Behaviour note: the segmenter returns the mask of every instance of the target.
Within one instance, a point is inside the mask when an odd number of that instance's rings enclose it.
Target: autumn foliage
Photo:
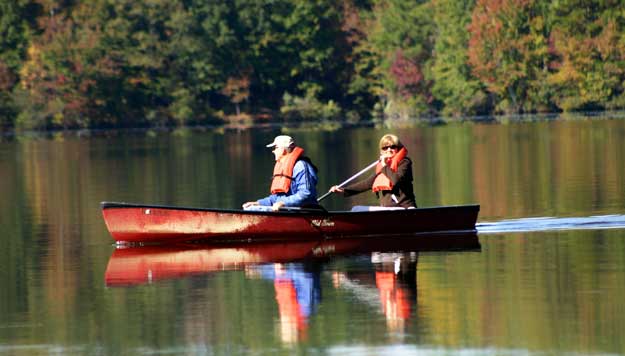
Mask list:
[[[409,2],[401,0],[278,0],[271,2],[244,0],[216,2],[152,0],[148,2],[125,0],[61,1],[39,0],[0,0],[0,128],[39,129],[192,125],[223,122],[226,118],[240,116],[287,121],[290,117],[365,120],[375,114],[384,118],[409,118],[436,115],[473,115],[621,109],[625,108],[625,4],[615,0],[563,0],[555,2],[544,0],[422,0]]]

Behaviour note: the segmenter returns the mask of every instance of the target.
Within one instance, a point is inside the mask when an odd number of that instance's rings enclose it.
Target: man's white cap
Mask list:
[[[268,147],[272,147],[289,148],[295,146],[295,142],[292,137],[285,135],[279,135],[281,136],[276,136],[273,142],[265,146]]]

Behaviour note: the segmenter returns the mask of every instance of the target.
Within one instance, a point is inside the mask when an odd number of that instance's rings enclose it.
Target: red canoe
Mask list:
[[[237,210],[228,210],[102,202],[101,206],[104,219],[109,232],[118,243],[163,243],[191,241],[216,242],[237,241],[284,241],[357,237],[385,236],[432,233],[474,232],[480,205],[451,206],[411,209],[367,211],[358,212],[293,209],[282,210],[278,212],[257,212]]]
[[[227,246],[204,244],[165,244],[150,246],[116,248],[111,255],[105,273],[106,286],[122,286],[148,283],[166,279],[179,278],[206,273],[233,270],[243,270],[249,266],[268,263],[285,263],[301,261],[321,261],[341,255],[352,255],[376,252],[398,252],[447,251],[477,251],[481,248],[476,232],[463,233],[408,236],[357,238],[330,240],[317,240],[286,242],[250,243],[235,243]]]

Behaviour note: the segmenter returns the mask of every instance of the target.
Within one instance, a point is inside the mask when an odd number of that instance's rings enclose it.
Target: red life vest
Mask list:
[[[376,173],[377,175],[372,185],[373,192],[388,190],[392,190],[393,184],[389,177],[386,176],[382,171],[383,166],[381,162],[378,162],[376,169]],[[396,172],[398,168],[399,163],[402,159],[406,157],[407,151],[405,147],[403,147],[393,156],[389,165],[390,169],[394,172]]]
[[[290,190],[290,186],[292,179],[293,170],[294,166],[304,151],[301,147],[295,147],[290,153],[276,161],[273,172],[272,184],[270,188],[271,194],[282,193],[286,193]]]

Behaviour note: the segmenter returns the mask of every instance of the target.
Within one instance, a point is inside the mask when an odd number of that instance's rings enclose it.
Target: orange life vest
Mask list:
[[[410,299],[406,291],[397,283],[396,276],[393,272],[388,272],[376,271],[376,285],[378,289],[382,307],[382,310],[386,317],[391,320],[396,320],[400,319],[405,320],[410,317],[411,309],[411,304]]]
[[[302,155],[304,151],[301,147],[295,147],[288,155],[281,158],[277,161],[274,167],[272,182],[270,189],[271,194],[282,193],[286,193],[290,190],[290,186],[292,179],[294,165],[295,165],[297,161]]]
[[[381,162],[378,162],[376,169],[376,173],[377,175],[373,182],[372,187],[373,192],[377,192],[387,190],[392,190],[393,184],[389,177],[386,176],[382,171],[383,166]],[[405,147],[403,147],[393,156],[389,165],[390,169],[394,172],[396,172],[398,168],[399,163],[402,159],[406,157],[407,151]]]
[[[306,321],[306,317],[303,313],[299,302],[297,298],[297,291],[293,280],[286,278],[276,278],[274,281],[274,286],[276,294],[276,299],[278,303],[280,317],[282,321],[291,325],[295,325],[299,331],[305,330],[307,326]]]

